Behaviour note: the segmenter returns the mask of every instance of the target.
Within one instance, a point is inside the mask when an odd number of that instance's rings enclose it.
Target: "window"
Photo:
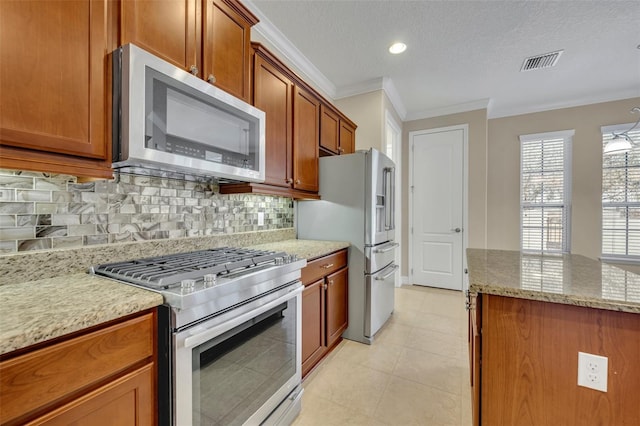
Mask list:
[[[560,132],[526,135],[520,136],[521,146],[520,231],[521,250],[531,252],[551,252],[561,253],[570,251],[570,211],[571,189],[571,143],[574,130]]]
[[[603,155],[602,170],[602,257],[608,259],[619,259],[640,261],[640,147],[634,145],[630,152],[619,154]],[[602,127],[603,139],[603,147],[612,137],[612,132],[622,132],[632,126],[628,125]],[[640,130],[634,130],[627,134],[635,141],[640,141]]]

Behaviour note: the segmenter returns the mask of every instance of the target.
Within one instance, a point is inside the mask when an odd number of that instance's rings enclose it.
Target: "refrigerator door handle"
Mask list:
[[[383,248],[378,248],[374,249],[374,253],[385,253],[393,250],[400,245],[398,244],[400,243],[393,243],[388,245],[387,245]]]
[[[395,167],[392,167],[390,173],[390,177],[391,197],[389,201],[391,208],[391,220],[390,231],[395,229],[395,192],[396,191],[395,184]]]
[[[383,191],[384,199],[384,224],[385,230],[394,230],[394,194],[394,186],[393,182],[394,178],[394,167],[385,167],[383,170],[383,181],[384,187]]]
[[[394,264],[395,265],[391,265],[390,270],[390,271],[383,275],[382,276],[376,275],[374,277],[375,280],[385,280],[394,274],[396,272],[395,271],[400,267]]]

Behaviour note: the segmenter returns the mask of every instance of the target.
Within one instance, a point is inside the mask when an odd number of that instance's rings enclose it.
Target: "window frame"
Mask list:
[[[634,264],[640,264],[640,254],[625,254],[604,253],[604,206],[613,207],[640,208],[640,201],[627,202],[609,202],[605,203],[603,199],[604,191],[604,173],[605,169],[604,164],[605,153],[604,155],[605,136],[617,133],[628,131],[635,123],[627,123],[615,125],[601,126],[601,145],[603,149],[601,159],[601,189],[600,193],[601,197],[600,218],[600,259],[605,261],[612,262]],[[629,237],[629,224],[627,223],[625,231],[626,245],[626,252],[628,253]],[[640,137],[640,130],[634,129],[631,133],[635,142],[640,143],[635,136]],[[623,168],[628,171],[628,165]],[[640,166],[631,166],[634,168],[640,168]]]
[[[573,137],[575,134],[575,129],[567,130],[532,134],[520,135],[519,140],[520,147],[519,196],[519,243],[520,251],[524,253],[561,254],[571,252],[571,212],[572,190],[572,153]],[[556,139],[562,139],[563,149],[563,199],[562,203],[523,203],[523,143],[540,141],[541,145],[546,140],[554,140]],[[562,246],[560,250],[532,250],[523,248],[523,213],[525,207],[562,207],[563,211],[562,220],[563,225]]]

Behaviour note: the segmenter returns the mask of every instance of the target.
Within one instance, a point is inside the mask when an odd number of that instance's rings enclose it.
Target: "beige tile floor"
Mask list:
[[[295,426],[319,425],[323,426],[340,425],[423,425],[427,426],[454,425],[471,426],[471,411],[467,340],[467,321],[463,294],[459,292],[415,286],[405,286],[396,289],[395,310],[391,318],[379,332],[371,346],[345,340],[303,381],[304,390],[301,413],[294,423]]]

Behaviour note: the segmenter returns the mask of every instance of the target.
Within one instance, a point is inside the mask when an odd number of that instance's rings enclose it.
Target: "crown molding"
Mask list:
[[[404,121],[406,114],[406,109],[391,79],[387,77],[381,77],[342,87],[337,91],[335,99],[340,99],[363,94],[369,93],[374,91],[383,90],[386,94],[399,117]]]
[[[460,113],[482,109],[488,109],[491,103],[491,99],[488,98],[477,100],[438,108],[434,108],[408,114],[405,121],[411,121],[416,120],[436,117]]]
[[[564,102],[532,105],[524,105],[512,107],[494,108],[488,112],[488,119],[492,119],[527,114],[547,111],[568,108],[583,106],[592,104],[629,99],[639,97],[638,89],[627,89],[612,93],[593,95],[589,95]]]
[[[323,73],[319,71],[311,61],[303,55],[293,43],[273,24],[251,0],[243,0],[243,4],[254,14],[259,18],[259,22],[251,28],[258,33],[273,45],[280,55],[298,69],[308,83],[312,83],[316,88],[323,92],[331,98],[335,98],[336,91],[336,87]]]

